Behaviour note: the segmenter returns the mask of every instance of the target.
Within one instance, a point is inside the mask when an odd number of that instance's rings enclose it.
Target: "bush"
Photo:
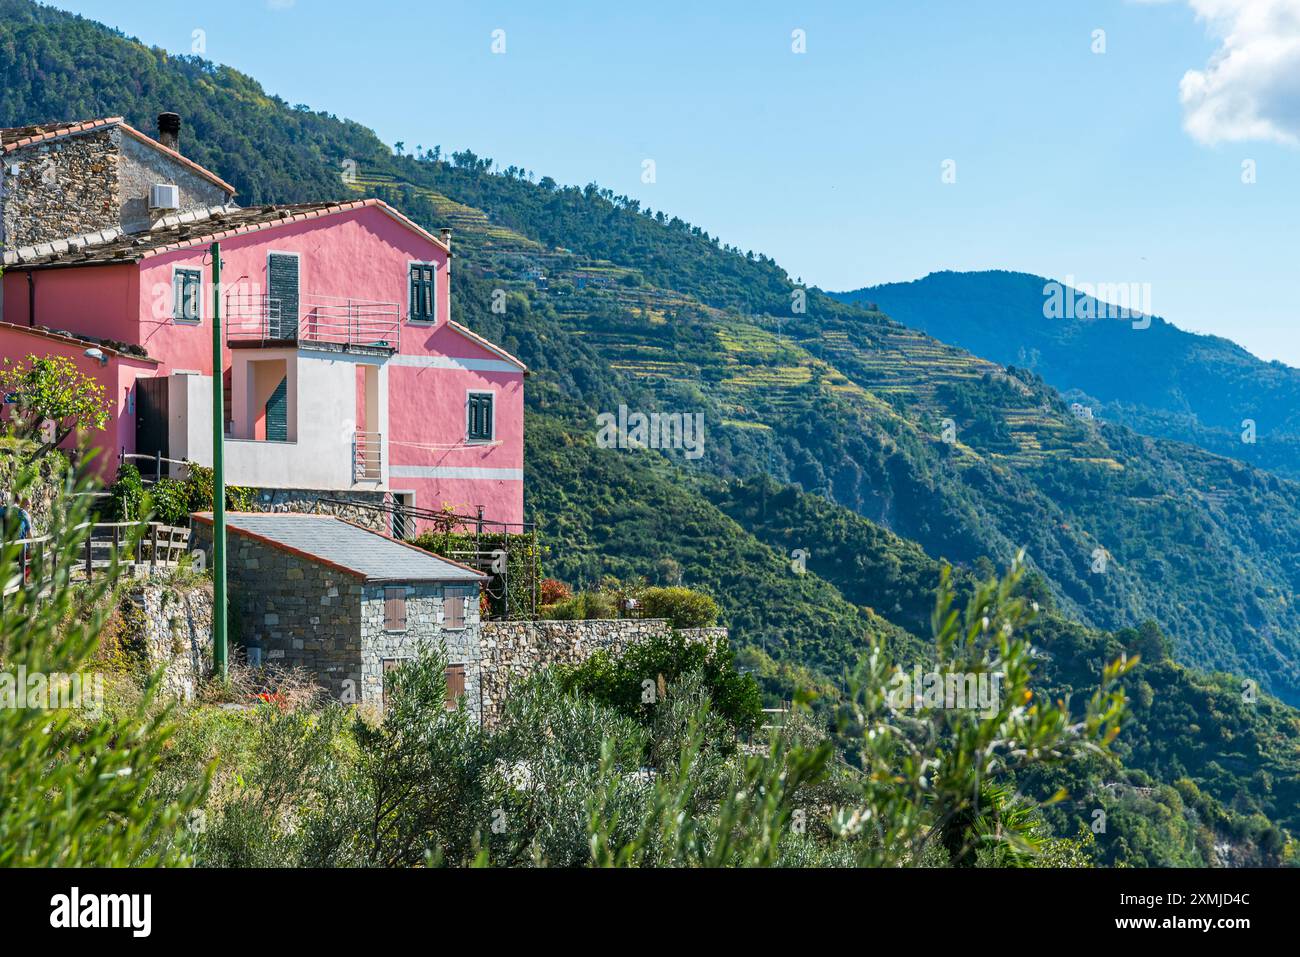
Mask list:
[[[144,516],[145,494],[140,473],[135,465],[124,462],[119,468],[116,479],[109,491],[113,505],[113,516],[115,521],[124,522],[138,521]]]
[[[542,608],[542,618],[553,620],[573,620],[614,619],[618,617],[616,600],[611,596],[602,592],[583,592],[573,598]]]
[[[189,506],[190,488],[186,483],[170,478],[162,478],[151,488],[151,496],[156,518],[162,523],[175,526],[188,523],[190,512]]]
[[[545,578],[540,585],[540,603],[544,606],[557,604],[561,602],[566,601],[572,597],[572,591],[567,584],[552,578]]]
[[[184,483],[188,491],[188,512],[210,511],[213,509],[214,478],[212,469],[187,461],[188,476]],[[233,511],[253,511],[256,507],[256,495],[252,489],[228,484],[225,488],[226,507]]]
[[[734,653],[726,639],[720,637],[711,641],[691,641],[675,632],[636,642],[617,657],[601,650],[576,667],[561,669],[561,680],[565,690],[578,693],[648,724],[653,722],[660,693],[686,675],[698,672],[716,714],[725,720],[734,734],[746,734],[758,726],[762,716],[761,696],[753,677],[736,673],[733,665]]]
[[[646,617],[668,619],[675,628],[691,628],[712,626],[717,623],[719,611],[717,604],[712,597],[685,587],[653,587],[645,591],[642,600],[642,608]]]

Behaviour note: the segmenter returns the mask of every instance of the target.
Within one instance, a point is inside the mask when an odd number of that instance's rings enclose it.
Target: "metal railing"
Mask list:
[[[400,344],[400,309],[397,303],[307,294],[301,296],[296,314],[282,308],[282,301],[262,295],[230,293],[226,300],[227,340],[233,342],[294,342],[346,347],[360,346],[396,351]]]
[[[359,431],[354,433],[353,451],[354,469],[354,481],[382,480],[382,434],[378,432],[367,432]]]
[[[509,523],[486,518],[483,507],[478,507],[476,516],[462,515],[446,510],[432,510],[399,503],[386,494],[382,504],[320,496],[315,500],[314,511],[318,514],[344,514],[368,511],[386,517],[392,538],[411,539],[421,532],[444,536],[445,543],[438,553],[452,558],[453,551],[464,559],[462,563],[477,568],[491,578],[483,588],[491,600],[500,605],[500,612],[490,618],[536,617],[540,601],[541,574],[537,524],[531,522]],[[512,609],[508,576],[518,550],[526,545],[527,551],[521,591],[525,594],[524,607]],[[452,534],[473,535],[473,550],[454,550],[449,547]]]
[[[179,473],[188,470],[190,463],[184,460],[178,460],[162,456],[161,451],[157,451],[153,454],[143,453],[127,453],[123,447],[119,454],[119,467],[127,462],[146,463],[153,465],[152,469],[137,465],[143,483],[147,484],[156,483],[166,476],[170,476],[173,471]],[[177,466],[174,470],[170,466]],[[165,470],[164,463],[168,466]]]

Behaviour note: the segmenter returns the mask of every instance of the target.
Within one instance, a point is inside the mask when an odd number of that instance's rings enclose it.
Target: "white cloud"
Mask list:
[[[1213,144],[1225,141],[1266,140],[1300,146],[1300,0],[1187,0],[1197,16],[1221,42],[1203,70],[1189,70],[1180,81],[1180,98],[1184,108],[1184,129],[1202,143]]]

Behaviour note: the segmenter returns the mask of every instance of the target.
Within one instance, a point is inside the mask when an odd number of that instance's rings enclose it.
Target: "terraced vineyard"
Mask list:
[[[1182,660],[1244,673],[1295,702],[1300,693],[1300,489],[1265,473],[1173,443],[1145,438],[1101,420],[1077,419],[1068,402],[1032,372],[997,365],[901,325],[872,308],[845,304],[798,286],[769,259],[727,248],[701,230],[591,186],[578,190],[490,172],[490,163],[468,154],[451,164],[375,154],[350,188],[384,198],[430,228],[452,226],[461,285],[454,307],[462,319],[515,351],[537,371],[529,386],[530,407],[577,417],[618,406],[705,413],[708,453],[690,468],[736,479],[763,472],[833,500],[919,544],[928,554],[960,563],[1005,562],[1022,546],[1060,611],[1087,624],[1114,629],[1154,619],[1172,635]],[[484,307],[498,288],[510,293],[512,311],[527,303],[535,323],[525,330],[511,310],[499,317]],[[1105,573],[1095,571],[1097,554],[1106,556]],[[802,294],[806,310],[792,309]]]

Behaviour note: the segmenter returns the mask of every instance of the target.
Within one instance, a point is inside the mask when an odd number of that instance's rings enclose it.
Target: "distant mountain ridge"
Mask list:
[[[542,525],[546,572],[580,587],[608,575],[692,584],[716,595],[742,661],[774,699],[799,684],[829,695],[869,638],[889,641],[905,660],[923,652],[940,558],[958,562],[957,579],[968,583],[1027,545],[1032,570],[1026,586],[1047,612],[1034,635],[1044,654],[1041,691],[1049,697],[1087,694],[1105,660],[1136,652],[1144,659],[1128,682],[1135,716],[1119,738],[1131,779],[1121,793],[1110,769],[1072,768],[1062,785],[1089,810],[1104,807],[1112,825],[1098,840],[1109,862],[1165,864],[1210,862],[1220,842],[1266,852],[1277,822],[1300,829],[1300,711],[1268,696],[1243,701],[1240,673],[1292,703],[1300,701],[1300,485],[1190,447],[1075,418],[1058,392],[1030,372],[1008,369],[871,311],[806,289],[806,311],[792,310],[797,284],[769,257],[728,248],[700,228],[594,186],[570,187],[465,152],[400,157],[361,124],[290,106],[235,70],[143,46],[93,22],[19,0],[0,0],[0,124],[121,114],[139,126],[166,108],[185,116],[185,153],[230,177],[245,204],[378,195],[428,227],[455,227],[454,317],[527,362],[527,512]],[[708,453],[697,462],[674,453],[597,448],[595,416],[624,405],[641,410],[704,412]],[[1107,575],[1090,572],[1091,553],[1103,544],[1114,560]],[[804,574],[792,570],[794,549],[807,553]],[[1060,833],[1074,834],[1078,818],[1061,820]],[[1172,659],[1159,632],[1174,638]]]
[[[1030,369],[1070,398],[1091,407],[1099,418],[1127,425],[1144,434],[1191,443],[1294,479],[1300,478],[1300,369],[1260,359],[1227,338],[1190,333],[1154,315],[1148,324],[1121,318],[1047,318],[1043,308],[1058,280],[1008,271],[960,272],[943,271],[909,282],[884,284],[831,295],[847,303],[873,303],[900,322],[999,363]]]

